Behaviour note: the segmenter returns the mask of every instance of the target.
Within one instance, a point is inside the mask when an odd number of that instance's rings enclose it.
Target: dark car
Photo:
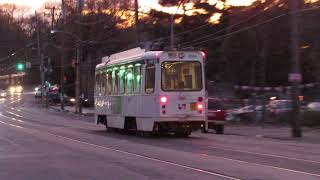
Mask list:
[[[47,95],[48,101],[51,104],[57,104],[61,103],[62,96],[60,92],[59,87],[55,86],[53,86],[49,88],[49,91]],[[75,101],[75,99],[73,98],[68,97],[65,93],[64,95],[64,105],[73,105]]]
[[[221,101],[216,99],[210,98],[208,100],[208,114],[207,112],[208,120],[208,129],[212,129],[216,131],[217,134],[223,134],[224,132],[224,126],[226,121],[227,113],[227,112]]]

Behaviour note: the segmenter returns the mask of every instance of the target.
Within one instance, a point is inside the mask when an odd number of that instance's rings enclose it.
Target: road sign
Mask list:
[[[292,73],[288,75],[290,76],[288,78],[289,82],[301,82],[302,80],[302,74],[298,73]]]
[[[27,69],[30,69],[31,67],[31,62],[26,62],[25,64]]]

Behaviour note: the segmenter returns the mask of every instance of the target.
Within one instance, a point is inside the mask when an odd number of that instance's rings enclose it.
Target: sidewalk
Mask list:
[[[303,127],[302,131],[303,133],[303,137],[301,138],[292,138],[291,135],[291,127],[288,125],[255,125],[233,124],[227,124],[225,128],[225,134],[228,135],[245,136],[252,137],[265,138],[281,140],[289,140],[303,142],[313,143],[320,144],[320,127],[311,128],[309,127]]]
[[[82,107],[82,115],[89,116],[93,116],[94,114],[94,108],[92,107],[90,108]],[[66,112],[76,113],[75,112],[75,107],[73,106],[65,106],[64,108]],[[57,105],[51,105],[50,108],[61,111],[61,106]]]

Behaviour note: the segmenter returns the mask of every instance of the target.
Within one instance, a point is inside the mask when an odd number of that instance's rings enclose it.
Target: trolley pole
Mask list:
[[[289,80],[292,84],[291,97],[292,95],[292,114],[291,121],[292,133],[292,137],[302,137],[302,133],[300,121],[300,101],[298,95],[299,97],[299,85],[302,80],[302,77],[300,67],[300,63],[299,42],[299,32],[298,21],[296,12],[298,9],[300,4],[299,0],[293,0],[289,1],[290,10],[291,24],[291,50],[292,66],[291,73],[289,76]]]

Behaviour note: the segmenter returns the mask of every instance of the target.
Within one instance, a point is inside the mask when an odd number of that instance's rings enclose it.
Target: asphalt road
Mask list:
[[[320,179],[320,144],[251,137],[194,133],[188,138],[176,138],[171,136],[154,138],[149,138],[133,135],[126,135],[113,132],[107,132],[103,126],[97,126],[90,122],[90,117],[83,117],[40,107],[31,94],[26,94],[22,96],[9,97],[5,99],[0,99],[0,180],[67,180],[126,179],[130,180],[157,179],[202,179],[226,179],[271,180],[275,179],[304,180]]]

